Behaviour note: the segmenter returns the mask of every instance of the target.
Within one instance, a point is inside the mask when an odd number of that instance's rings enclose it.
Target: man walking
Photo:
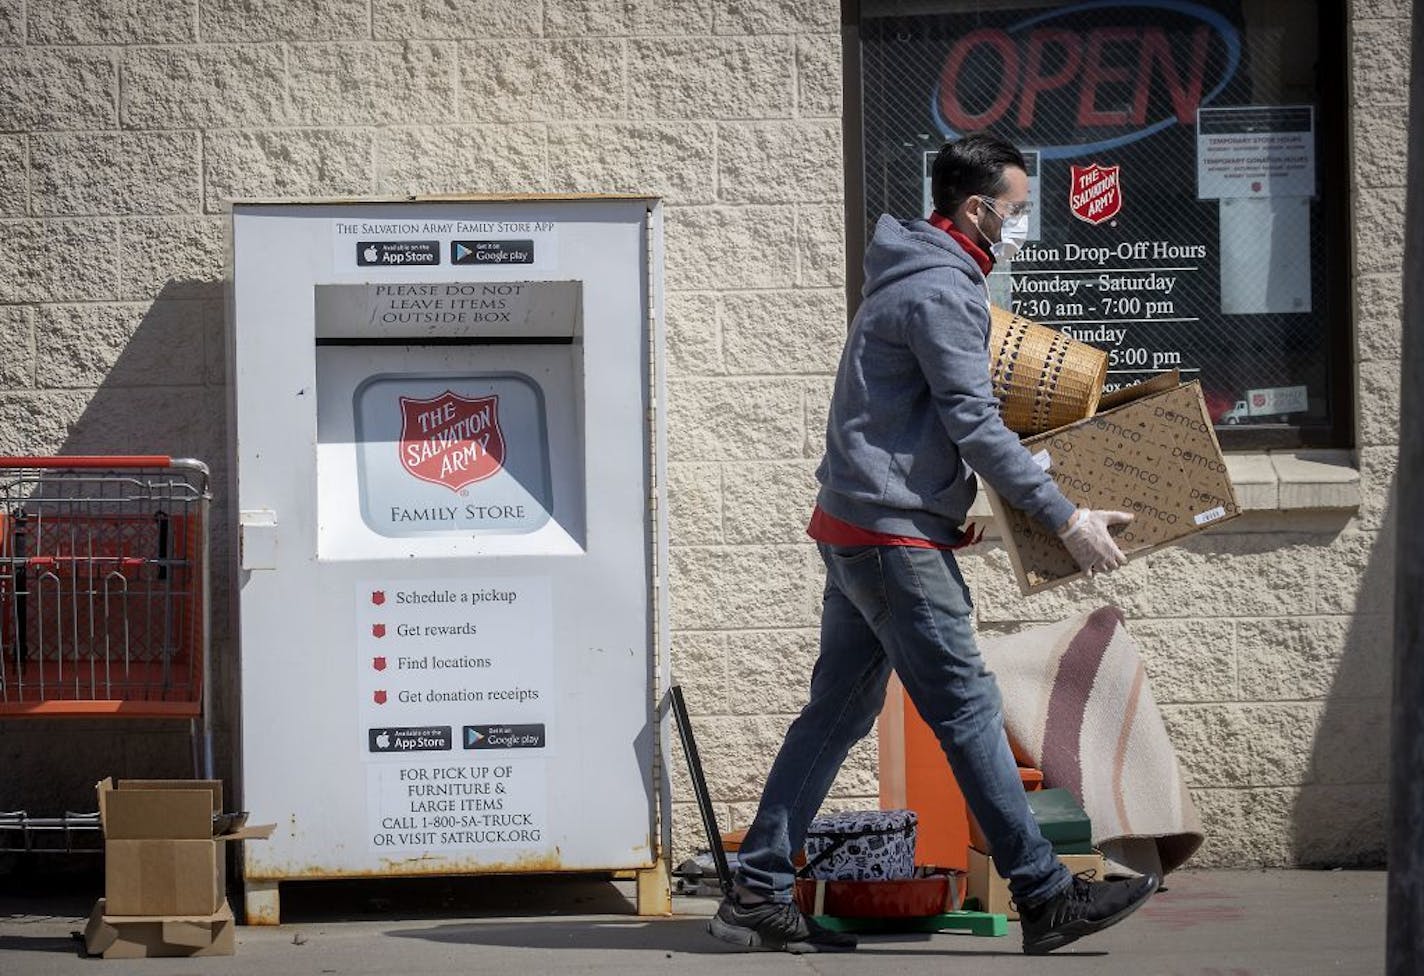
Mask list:
[[[1057,533],[1086,572],[1108,572],[1126,563],[1108,528],[1131,520],[1127,513],[1077,510],[1001,421],[989,378],[989,317],[985,279],[996,259],[1009,259],[1025,238],[1029,203],[1024,157],[1011,145],[985,132],[946,144],[935,160],[932,181],[935,211],[928,219],[903,222],[882,215],[866,252],[864,296],[843,351],[832,399],[817,503],[808,528],[826,564],[820,654],[811,677],[810,700],[789,730],[768,777],[757,814],[741,846],[735,888],[708,925],[713,936],[750,948],[804,952],[853,950],[855,937],[823,930],[795,908],[793,858],[850,748],[872,728],[883,704],[889,672],[894,668],[923,718],[938,736],[969,807],[992,844],[995,867],[1007,879],[1021,919],[1025,953],[1047,953],[1126,917],[1157,889],[1156,876],[1104,883],[1069,875],[1033,820],[1004,731],[998,687],[980,658],[972,628],[972,602],[952,550],[967,542],[962,526],[976,494],[976,472],[1010,504]]]

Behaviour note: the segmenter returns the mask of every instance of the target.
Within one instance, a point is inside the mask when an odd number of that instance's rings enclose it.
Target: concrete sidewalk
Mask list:
[[[81,927],[95,892],[61,892],[0,877],[0,975],[47,976],[62,974],[259,974],[265,976],[513,974],[676,974],[682,976],[778,973],[859,974],[1077,974],[1151,976],[1313,976],[1317,974],[1378,974],[1384,970],[1385,878],[1384,872],[1212,872],[1174,873],[1163,891],[1129,921],[1044,959],[1021,956],[1017,924],[1002,939],[950,934],[865,937],[858,952],[846,955],[739,954],[705,934],[705,919],[716,907],[711,899],[677,897],[671,919],[633,917],[626,884],[568,879],[439,879],[417,883],[327,883],[283,886],[283,926],[239,929],[237,955],[226,959],[86,960],[71,932]]]

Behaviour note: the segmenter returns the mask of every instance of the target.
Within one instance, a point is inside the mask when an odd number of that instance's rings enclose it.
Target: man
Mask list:
[[[1090,573],[1110,571],[1126,563],[1108,528],[1131,520],[1127,513],[1077,510],[1001,421],[989,379],[987,276],[997,256],[1008,259],[1024,238],[1029,201],[1024,159],[1013,146],[985,132],[945,145],[935,160],[932,181],[935,211],[927,221],[880,218],[865,257],[866,283],[839,367],[829,418],[817,503],[808,528],[827,566],[819,657],[811,677],[810,700],[791,727],[769,774],[757,814],[740,848],[737,884],[708,926],[714,936],[746,947],[804,952],[854,949],[855,937],[825,930],[800,914],[792,899],[796,853],[850,747],[870,730],[881,710],[892,666],[943,747],[968,805],[990,841],[997,870],[1007,879],[1021,918],[1025,953],[1046,953],[1123,919],[1157,890],[1156,876],[1104,883],[1069,875],[1034,822],[1003,728],[998,687],[979,656],[972,628],[972,603],[952,550],[967,541],[962,527],[982,476],[1004,499],[1058,533],[1080,566]]]

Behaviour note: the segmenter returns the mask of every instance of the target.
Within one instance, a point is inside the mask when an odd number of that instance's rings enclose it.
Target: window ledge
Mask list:
[[[1351,452],[1339,450],[1281,450],[1261,453],[1232,453],[1224,456],[1243,511],[1357,510],[1361,503],[1360,476]]]
[[[1361,505],[1360,476],[1351,451],[1339,450],[1280,450],[1266,452],[1225,454],[1225,461],[1243,511],[1252,512],[1339,510],[1355,510]],[[992,521],[993,515],[982,487],[969,513],[969,518],[983,522]]]

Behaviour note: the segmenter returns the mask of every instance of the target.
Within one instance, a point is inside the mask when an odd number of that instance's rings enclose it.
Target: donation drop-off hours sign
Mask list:
[[[542,577],[494,577],[432,580],[374,580],[357,584],[357,659],[360,726],[359,743],[366,763],[368,841],[373,850],[541,852],[547,845],[547,755],[552,697],[552,601],[550,581]]]

